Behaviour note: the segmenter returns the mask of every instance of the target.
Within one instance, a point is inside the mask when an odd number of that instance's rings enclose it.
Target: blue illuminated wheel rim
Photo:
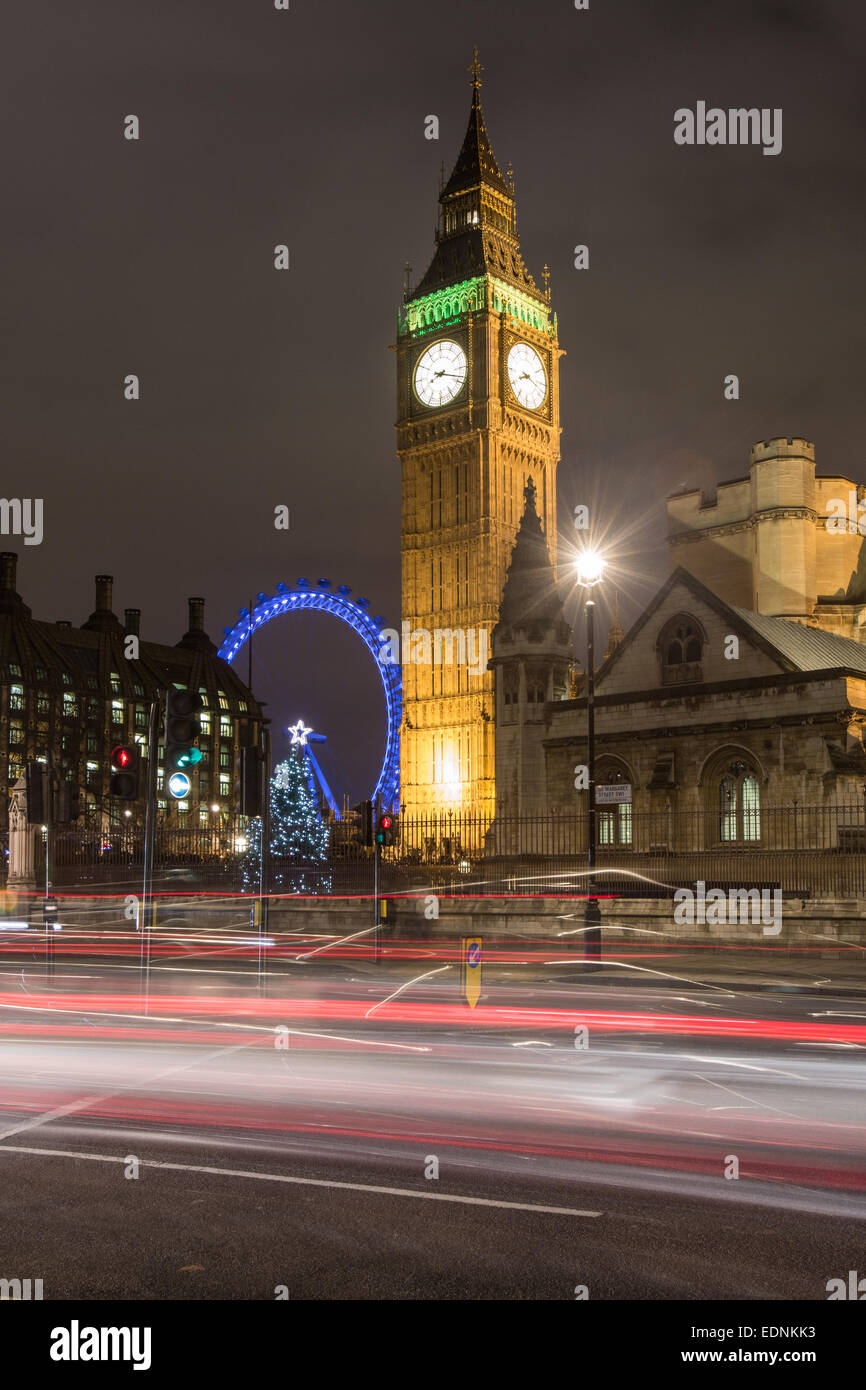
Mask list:
[[[373,658],[381,679],[385,697],[387,721],[386,744],[382,766],[372,797],[380,796],[383,808],[399,810],[400,727],[402,716],[402,693],[401,670],[399,663],[382,660],[382,615],[371,617],[367,611],[370,602],[365,598],[352,599],[350,586],[343,585],[333,588],[329,580],[320,579],[314,585],[301,577],[292,589],[284,583],[278,584],[274,596],[259,593],[251,615],[249,609],[243,607],[235,627],[224,629],[224,640],[219,649],[219,656],[231,664],[253,632],[274,618],[300,611],[324,612],[343,621],[361,638]]]

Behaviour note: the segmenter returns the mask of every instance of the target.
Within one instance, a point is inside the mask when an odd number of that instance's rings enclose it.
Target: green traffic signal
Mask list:
[[[195,739],[202,733],[201,726],[196,716],[203,707],[203,700],[198,693],[174,688],[167,691],[166,702],[164,744],[164,764],[166,777],[185,768],[191,768],[201,762],[203,754],[194,744]]]

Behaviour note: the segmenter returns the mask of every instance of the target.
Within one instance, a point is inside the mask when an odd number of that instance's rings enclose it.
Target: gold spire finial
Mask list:
[[[551,272],[547,263],[545,263],[542,272],[542,276],[545,286],[545,294],[548,299],[550,296],[550,289],[549,284]]]
[[[484,70],[479,60],[478,53],[478,48],[476,44],[473,50],[473,62],[468,71],[473,75],[473,86],[477,91],[482,84],[480,74]]]

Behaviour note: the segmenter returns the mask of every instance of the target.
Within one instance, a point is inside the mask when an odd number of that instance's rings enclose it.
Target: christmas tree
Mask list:
[[[271,780],[269,798],[270,818],[271,887],[274,892],[299,894],[329,892],[331,875],[327,872],[330,829],[323,821],[309,786],[305,755],[299,749],[277,767]],[[261,821],[255,820],[251,825],[244,862],[244,890],[253,892],[258,888],[261,858]]]

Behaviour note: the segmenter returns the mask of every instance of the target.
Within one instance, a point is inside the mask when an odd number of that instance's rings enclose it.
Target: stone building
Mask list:
[[[821,531],[821,506],[797,507],[790,486],[793,473],[810,480],[812,501],[837,495],[840,479],[814,481],[814,466],[804,441],[777,440],[754,448],[751,484],[732,484],[722,501],[700,507],[694,492],[673,499],[673,555],[701,570],[701,577],[679,564],[625,636],[612,632],[608,656],[595,674],[596,781],[630,786],[631,801],[599,810],[599,843],[639,849],[771,844],[796,825],[805,843],[827,842],[820,817],[832,807],[834,845],[861,826],[866,765],[862,734],[866,713],[866,644],[839,631],[859,632],[858,549],[833,546],[838,537]],[[586,697],[566,698],[563,689],[572,643],[530,490],[494,637],[491,665],[496,677],[498,815],[536,816],[586,810],[587,792],[575,789],[576,769],[587,764]],[[705,526],[710,512],[719,525]]]
[[[683,491],[667,499],[672,564],[688,570],[730,604],[772,617],[791,618],[860,641],[866,640],[866,554],[862,545],[866,527],[866,489],[844,475],[816,475],[814,445],[802,438],[776,438],[755,444],[751,451],[749,476],[719,484],[711,497],[698,490]]]
[[[475,631],[476,651],[497,620],[506,572],[520,519],[525,479],[534,479],[542,521],[555,523],[559,424],[558,364],[561,351],[548,287],[539,288],[523,261],[519,244],[513,180],[499,171],[482,116],[480,67],[476,59],[468,130],[451,176],[441,187],[435,255],[419,283],[406,291],[397,321],[397,447],[402,469],[402,618],[411,631]],[[401,734],[401,801],[408,816],[451,808],[490,819],[494,808],[493,672],[435,658],[426,663],[407,662],[403,668],[404,719]]]
[[[159,800],[163,815],[171,814],[178,825],[211,825],[234,813],[240,746],[258,740],[261,709],[228,664],[217,656],[217,648],[204,631],[204,599],[190,598],[187,630],[175,647],[140,639],[140,609],[126,609],[123,623],[112,611],[112,577],[96,576],[95,609],[81,626],[36,620],[16,588],[16,553],[0,553],[0,783],[5,805],[28,759],[50,760],[60,777],[75,781],[81,789],[82,807],[106,826],[130,809],[139,816],[144,806],[117,803],[109,796],[110,756],[113,747],[133,741],[146,746],[150,704],[171,686],[199,691],[204,701],[201,738],[202,761],[193,772],[189,801]],[[130,660],[125,654],[130,636],[138,638],[139,657]]]

